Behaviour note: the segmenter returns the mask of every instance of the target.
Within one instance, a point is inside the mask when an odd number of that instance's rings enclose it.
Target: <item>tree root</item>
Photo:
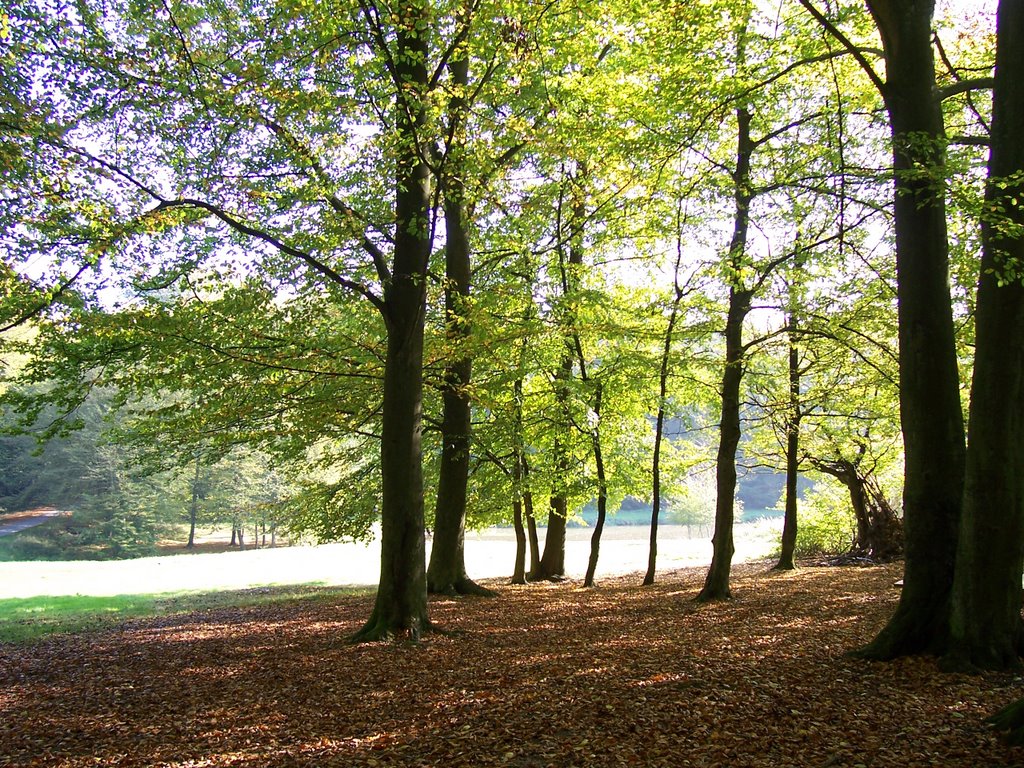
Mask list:
[[[372,616],[370,620],[358,631],[345,639],[345,644],[352,645],[380,642],[404,643],[413,645],[418,644],[423,635],[438,634],[444,635],[452,634],[426,619],[422,621],[420,626],[408,627],[396,629],[385,620]]]
[[[1005,731],[1004,739],[1008,744],[1016,746],[1024,745],[1024,699],[1021,699],[998,711],[986,719],[996,730]]]
[[[462,577],[446,584],[436,585],[428,583],[428,594],[441,595],[452,597],[461,596],[494,597],[498,596],[497,592],[479,584],[467,577]]]

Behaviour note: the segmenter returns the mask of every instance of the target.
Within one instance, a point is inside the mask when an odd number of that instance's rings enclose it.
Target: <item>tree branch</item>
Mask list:
[[[886,94],[886,85],[859,48],[814,6],[810,0],[799,0],[800,4],[811,14],[826,31],[830,34],[850,53],[865,72],[880,94]]]
[[[231,214],[217,206],[201,200],[185,198],[174,200],[162,200],[152,212],[174,208],[197,208],[208,212],[238,232],[257,239],[270,245],[281,252],[299,259],[338,285],[361,295],[368,299],[383,314],[385,307],[384,302],[366,286],[344,277],[335,270],[310,254],[286,243],[269,233],[249,225],[236,218]]]
[[[308,147],[303,144],[287,129],[272,118],[261,116],[266,126],[290,148],[308,162],[320,184],[325,188],[325,198],[332,209],[348,221],[357,221],[367,226],[356,211],[330,191],[331,181],[319,160]],[[361,246],[371,258],[381,281],[386,282],[392,277],[384,254],[363,230]]]
[[[982,77],[964,80],[961,80],[944,87],[939,90],[939,99],[943,101],[951,97],[959,94],[976,90],[988,90],[993,88],[994,84],[994,77]]]

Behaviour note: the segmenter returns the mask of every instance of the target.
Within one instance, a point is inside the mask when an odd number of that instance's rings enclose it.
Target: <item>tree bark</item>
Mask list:
[[[445,292],[446,338],[457,356],[446,364],[442,388],[443,412],[441,429],[442,445],[431,554],[427,572],[428,592],[438,594],[466,594],[492,596],[496,593],[477,584],[467,575],[465,563],[465,530],[471,435],[471,405],[469,390],[473,362],[465,348],[470,336],[471,255],[468,217],[465,205],[464,164],[461,140],[457,137],[449,151],[443,185],[446,241],[445,246],[446,275]],[[464,54],[450,63],[449,69],[456,94],[449,102],[450,119],[461,125],[466,105],[460,89],[468,85],[468,61]],[[456,136],[461,132],[458,125],[453,132]]]
[[[774,569],[781,570],[792,570],[796,568],[795,555],[798,526],[797,514],[798,508],[799,448],[801,412],[800,407],[800,385],[799,350],[796,342],[797,322],[792,313],[789,318],[788,345],[789,410],[786,421],[786,474],[784,524],[782,533],[780,558]]]
[[[527,573],[527,579],[531,581],[537,579],[540,571],[541,554],[532,494],[529,484],[529,466],[524,456],[523,461],[523,477],[524,483],[523,502],[524,512],[526,519],[530,558],[530,567]]]
[[[596,423],[593,428],[592,439],[598,485],[597,509],[598,513],[594,531],[591,538],[591,550],[584,582],[585,587],[593,587],[600,550],[600,543],[606,519],[607,509],[608,491],[601,443],[600,428],[602,390],[599,383],[596,389],[594,411],[596,418]]]
[[[190,529],[187,543],[184,548],[191,550],[195,548],[195,534],[198,512],[198,503],[200,495],[200,479],[201,463],[198,454],[195,461],[195,468],[192,486],[190,510]]]
[[[737,156],[734,174],[735,196],[734,230],[728,254],[729,279],[731,283],[725,335],[726,355],[721,387],[721,411],[720,440],[717,455],[715,532],[713,538],[713,558],[703,587],[696,599],[701,602],[731,598],[730,578],[731,562],[735,549],[733,538],[735,495],[737,478],[736,453],[741,436],[740,419],[740,388],[743,375],[745,350],[742,339],[743,323],[749,311],[753,292],[742,286],[741,272],[746,248],[749,219],[749,206],[752,199],[750,188],[750,161],[754,147],[750,132],[751,115],[745,106],[737,109]]]
[[[1024,121],[1024,0],[1000,0],[997,13],[997,46],[986,211],[982,220],[983,250],[976,308],[976,344],[971,396],[965,490],[953,589],[948,664],[989,669],[1019,668],[1021,641],[1021,577],[1024,566],[1024,328],[1024,239],[1019,235],[1024,224],[1024,147],[1019,134]]]
[[[517,544],[515,562],[511,583],[516,584],[525,584],[527,580],[526,562],[527,536],[524,524],[524,497],[526,492],[525,477],[525,453],[522,410],[523,396],[523,378],[517,377],[513,384],[513,463],[512,474],[513,496],[513,520]],[[522,349],[525,353],[525,341]],[[521,353],[521,366],[523,354]]]
[[[664,430],[665,412],[664,404],[667,375],[667,354],[663,359],[660,377],[660,403],[656,421],[652,462],[652,510],[649,540],[649,552],[647,569],[642,584],[646,586],[654,584],[656,573],[657,545],[658,527],[661,505],[660,453]],[[670,327],[675,316],[674,312],[670,321]]]
[[[537,580],[561,580],[565,574],[564,562],[567,515],[567,500],[564,494],[556,493],[550,497],[550,509],[543,553],[532,579]]]
[[[568,511],[567,497],[560,489],[552,493],[543,554],[535,574],[537,580],[558,580],[564,577],[565,536]],[[554,385],[557,412],[562,422],[555,428],[567,432],[573,428],[570,410],[570,382],[573,376],[574,357],[582,358],[574,313],[570,310],[561,320],[564,324],[564,348],[559,367],[555,372]],[[567,261],[561,246],[558,250],[563,300],[567,299],[575,289],[577,282],[575,271],[582,264],[583,254],[581,243],[584,212],[578,198],[573,206],[569,237],[570,245]],[[564,441],[556,432],[553,448],[555,460],[556,482],[563,483],[570,470],[569,458]],[[561,242],[562,226],[562,206],[560,201],[558,208],[558,230]]]
[[[354,643],[402,636],[414,641],[431,628],[427,605],[423,482],[422,473],[422,368],[425,324],[426,272],[429,255],[430,174],[419,141],[427,122],[429,4],[424,0],[409,0],[396,10],[395,75],[398,90],[395,133],[398,146],[396,168],[396,215],[392,274],[384,293],[384,315],[387,337],[384,379],[381,454],[382,487],[381,530],[381,574],[374,608],[366,624],[351,639]]]
[[[937,98],[931,39],[932,2],[917,0],[867,0],[882,38],[887,72],[883,95],[890,118],[895,179],[894,218],[898,284],[900,406],[905,452],[904,517],[906,551],[904,585],[896,612],[881,633],[860,653],[869,658],[890,659],[902,655],[942,651],[948,639],[950,591],[952,587],[964,477],[964,432],[948,276],[948,251],[944,195],[946,138],[940,104]]]
[[[661,448],[664,435],[665,411],[669,374],[669,367],[673,336],[679,313],[679,309],[684,293],[680,285],[680,272],[684,252],[682,238],[682,215],[677,207],[677,226],[676,255],[673,277],[674,297],[665,333],[659,372],[659,391],[652,460],[652,508],[649,543],[648,565],[643,582],[643,586],[654,585],[656,574],[657,546],[658,529],[661,506]]]
[[[513,573],[509,583],[516,585],[526,584],[526,561],[527,539],[523,516],[523,506],[521,493],[517,489],[513,501],[513,525],[516,541],[516,549]],[[514,483],[521,481],[521,470],[517,459]]]

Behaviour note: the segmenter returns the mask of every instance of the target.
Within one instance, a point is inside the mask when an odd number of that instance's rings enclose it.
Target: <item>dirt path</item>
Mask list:
[[[52,509],[39,509],[5,515],[0,515],[0,536],[6,536],[41,524],[52,518],[70,513]]]

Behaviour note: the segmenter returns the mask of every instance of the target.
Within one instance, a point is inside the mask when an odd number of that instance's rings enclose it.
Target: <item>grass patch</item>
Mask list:
[[[313,584],[281,587],[262,587],[240,590],[104,596],[43,596],[0,600],[0,642],[19,645],[32,643],[51,635],[111,630],[131,620],[193,613],[228,608],[242,608],[301,600],[321,600],[343,595],[367,594],[373,590],[365,587],[328,587]]]

